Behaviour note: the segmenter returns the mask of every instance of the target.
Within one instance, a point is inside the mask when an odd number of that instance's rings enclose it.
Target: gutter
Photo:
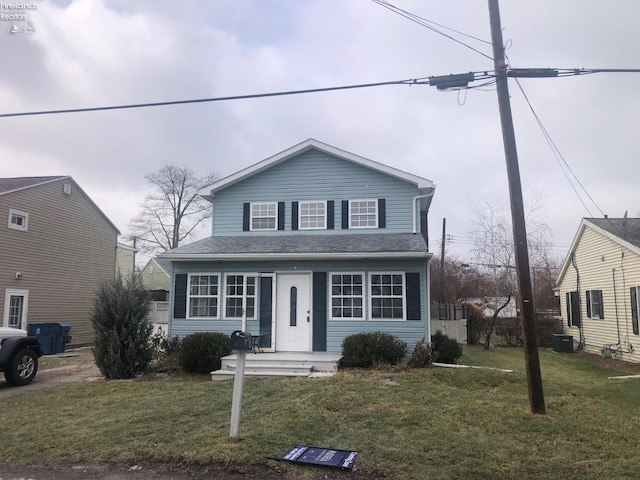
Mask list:
[[[331,253],[322,252],[314,253],[230,253],[226,254],[204,253],[173,254],[169,253],[161,255],[163,259],[172,260],[217,260],[221,261],[228,260],[253,261],[260,260],[316,260],[339,259],[390,259],[413,258],[431,258],[433,254],[429,252],[416,252],[411,251],[407,252],[353,252]]]

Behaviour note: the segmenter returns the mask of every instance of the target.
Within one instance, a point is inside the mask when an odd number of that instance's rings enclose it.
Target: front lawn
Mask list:
[[[514,369],[513,373],[486,369],[453,369],[345,371],[329,378],[249,380],[245,383],[239,443],[228,442],[233,381],[213,382],[207,377],[156,377],[133,381],[103,381],[61,386],[2,400],[3,424],[0,445],[3,461],[15,463],[134,462],[146,461],[230,464],[275,464],[265,457],[280,456],[296,443],[354,450],[360,453],[355,467],[370,477],[464,479],[567,479],[638,478],[640,463],[638,448],[640,428],[640,379],[610,381],[607,377],[623,373],[584,361],[583,357],[541,350],[540,354],[547,415],[530,415],[522,349],[494,349],[487,352],[478,347],[465,347],[463,359],[465,364]],[[296,469],[296,478],[319,474],[317,470],[279,465],[283,469]]]

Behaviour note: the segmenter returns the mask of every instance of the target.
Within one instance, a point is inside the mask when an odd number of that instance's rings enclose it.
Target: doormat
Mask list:
[[[301,465],[310,465],[334,468],[345,470],[352,470],[358,455],[357,451],[342,450],[317,447],[303,446],[296,446],[279,459],[280,460]]]

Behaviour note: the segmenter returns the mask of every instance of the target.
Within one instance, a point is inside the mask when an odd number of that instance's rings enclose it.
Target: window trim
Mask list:
[[[8,228],[11,229],[21,231],[28,231],[29,215],[28,213],[14,209],[10,209],[8,219]],[[19,225],[12,222],[14,216],[23,218],[23,225]]]
[[[303,200],[305,201],[298,200],[298,230],[327,230],[328,218],[327,212],[328,212],[327,204],[327,200]],[[302,208],[304,204],[322,204],[324,207],[323,222],[323,226],[319,227],[304,227],[302,221],[303,216],[302,212]],[[310,217],[312,216],[315,217],[320,215],[307,215],[305,216]]]
[[[278,231],[278,202],[249,202],[249,231]],[[254,215],[254,206],[272,206],[275,212],[273,216],[260,216]],[[274,228],[254,228],[253,221],[255,219],[269,219],[274,218]]]
[[[221,282],[221,276],[219,272],[196,272],[188,274],[187,283],[187,289],[186,312],[185,319],[198,320],[219,319],[221,311],[221,303],[220,292],[222,287]],[[218,286],[217,295],[191,295],[191,278],[196,277],[207,276],[215,276],[218,280]],[[217,298],[216,316],[193,316],[191,313],[191,298]]]
[[[406,271],[373,271],[368,273],[368,290],[367,288],[368,296],[369,320],[376,322],[381,321],[394,322],[407,321],[407,314],[406,309],[407,305],[406,292]],[[395,295],[388,296],[378,295],[374,297],[372,291],[373,285],[372,276],[375,275],[401,275],[402,279],[401,289],[402,293],[401,297],[402,299],[402,318],[373,318],[373,298],[400,298],[399,296]]]
[[[253,316],[246,315],[248,316],[244,317],[248,320],[253,320],[257,319],[258,309],[258,294],[257,296],[259,274],[252,272],[229,272],[224,274],[224,279],[222,309],[224,319],[233,320],[241,320],[243,316],[227,316],[227,298],[228,300],[227,289],[228,284],[227,280],[229,276],[243,276],[243,285],[246,285],[245,279],[250,277],[254,279],[254,295],[247,295],[247,298],[254,298]],[[233,295],[231,298],[244,298],[244,296]],[[243,311],[247,309],[243,301],[242,307]]]
[[[12,296],[23,296],[23,301],[21,315],[21,325],[18,327],[21,329],[26,329],[28,316],[29,290],[21,289],[13,289],[9,288],[5,290],[5,296],[3,317],[3,321],[2,325],[9,328],[10,300]]]
[[[379,205],[378,199],[370,198],[366,198],[362,199],[358,199],[348,200],[348,229],[360,229],[379,228]],[[353,223],[353,204],[361,202],[373,202],[375,210],[373,214],[375,223],[372,225],[368,225],[364,226],[360,225],[354,226]]]
[[[596,290],[586,290],[587,312],[587,317],[593,319],[604,319],[604,315],[603,300],[602,290]],[[594,311],[594,304],[598,306],[598,310],[597,315]],[[594,303],[594,297],[597,300]]]
[[[365,308],[367,303],[367,274],[363,271],[350,271],[348,272],[329,272],[328,275],[328,296],[327,294],[329,304],[328,306],[329,312],[328,319],[332,321],[337,321],[341,322],[350,321],[367,321],[367,313]],[[362,275],[362,294],[360,297],[362,300],[362,317],[334,317],[333,312],[333,300],[334,296],[332,290],[333,281],[332,277],[335,275],[340,275],[341,277],[345,275]],[[349,296],[344,295],[340,295],[336,298],[349,298]],[[358,296],[351,295],[350,298],[358,298]]]
[[[630,289],[630,303],[632,318],[632,331],[634,335],[640,335],[640,286],[631,286]],[[634,302],[634,295],[635,297],[635,310],[633,304]]]

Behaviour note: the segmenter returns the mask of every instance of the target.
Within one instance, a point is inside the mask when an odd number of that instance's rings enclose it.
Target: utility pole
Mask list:
[[[445,245],[446,223],[446,218],[443,218],[442,231],[441,255],[440,262],[440,271],[441,279],[440,286],[440,312],[445,302],[445,292],[444,267]]]
[[[502,34],[498,0],[488,0],[497,91],[508,177],[512,218],[515,253],[516,269],[518,279],[520,310],[522,317],[522,329],[529,398],[531,412],[535,414],[545,414],[545,406],[538,353],[532,289],[530,273],[526,229],[521,185],[516,145],[508,87],[507,66],[505,62],[504,46]]]

